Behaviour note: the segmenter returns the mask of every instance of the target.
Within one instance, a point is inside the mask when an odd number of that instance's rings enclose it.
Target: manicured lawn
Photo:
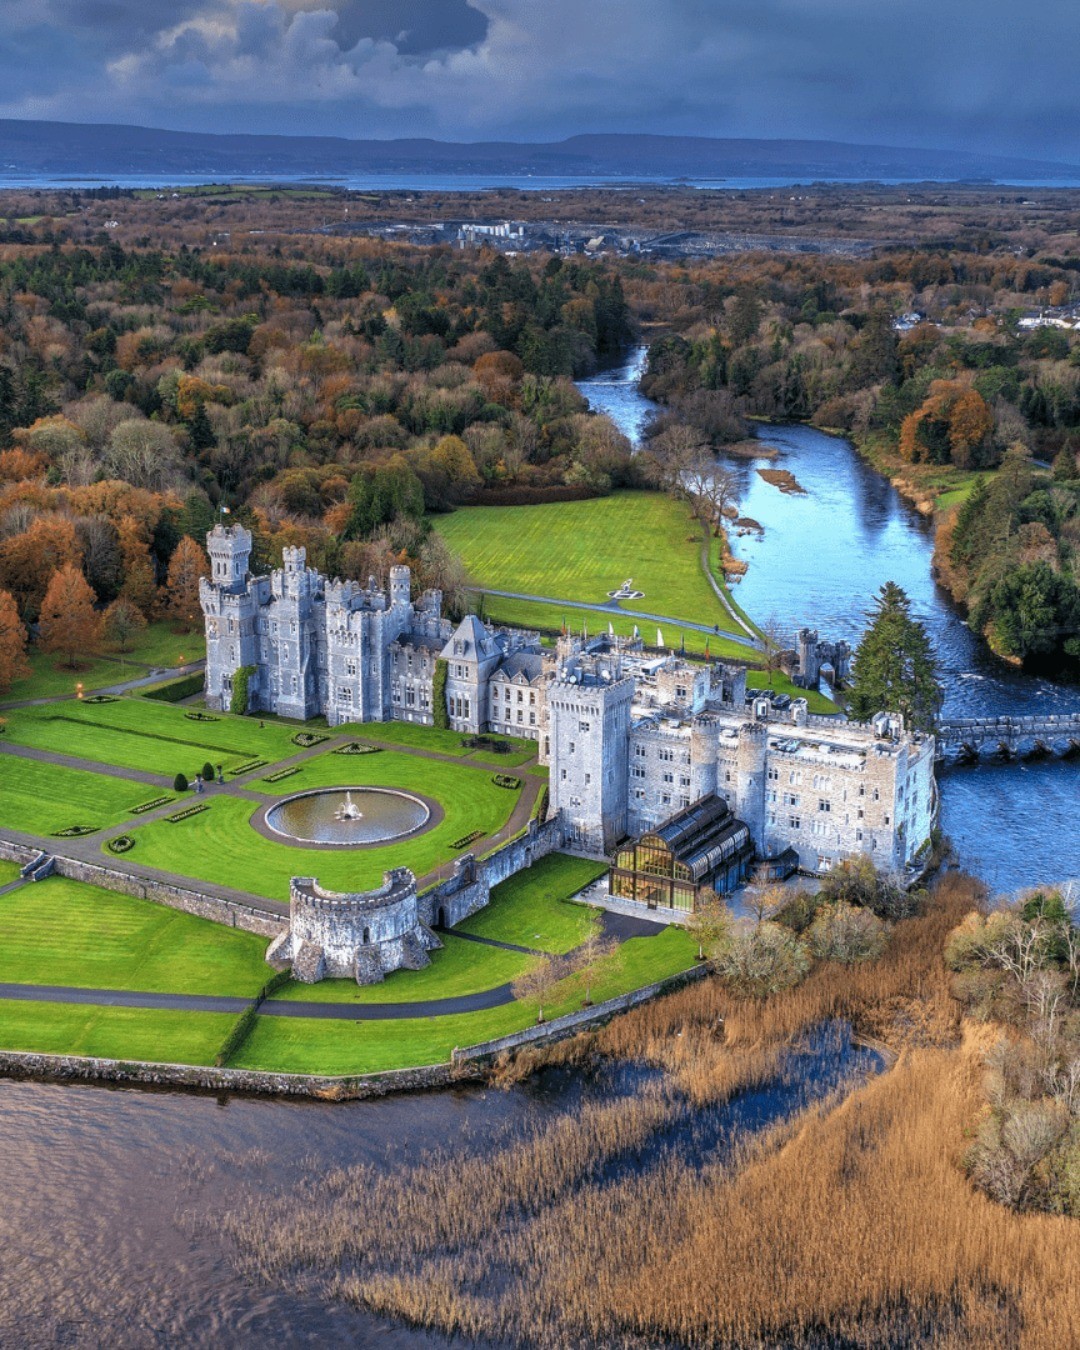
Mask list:
[[[20,873],[20,864],[0,859],[0,886],[4,886],[17,879]]]
[[[364,1073],[446,1062],[455,1047],[462,1048],[533,1026],[536,1021],[536,1002],[516,1002],[488,1011],[427,1019],[399,1019],[377,1022],[336,1023],[318,1019],[261,1017],[233,1066],[295,1072],[338,1074]],[[591,988],[594,1003],[665,978],[693,965],[696,950],[691,939],[681,928],[668,928],[657,936],[630,940],[604,965]],[[556,990],[544,1013],[548,1020],[580,1008],[584,999],[580,977],[572,977]]]
[[[583,905],[565,903],[567,899],[606,871],[604,865],[560,854],[552,854],[494,888],[490,905],[460,925],[459,931],[552,953],[564,953],[580,945],[599,919],[598,911]]]
[[[211,1064],[235,1018],[229,1014],[177,1012],[127,1008],[0,1000],[0,1047],[6,1049],[120,1059],[202,1065]]]
[[[507,742],[513,749],[506,755],[496,754],[484,749],[474,750],[462,743],[466,738],[462,733],[411,723],[388,722],[342,726],[334,729],[334,735],[346,734],[369,743],[378,743],[432,751],[442,754],[499,765],[513,766],[531,760],[537,754],[537,743],[523,738],[497,736],[498,740]]]
[[[212,713],[215,721],[197,721],[186,715],[191,709],[124,696],[108,703],[67,702],[8,711],[6,738],[18,743],[99,762],[173,777],[180,770],[192,779],[207,760],[223,763],[226,771],[258,757],[273,762],[298,753],[301,748],[293,743],[294,727],[273,722],[260,729],[256,720]]]
[[[489,836],[506,824],[521,793],[494,786],[491,770],[420,758],[405,752],[385,751],[367,756],[320,755],[305,763],[298,773],[275,785],[257,785],[266,795],[285,796],[311,788],[334,786],[380,786],[419,791],[443,803],[445,818],[427,833],[371,850],[311,850],[265,839],[248,824],[256,803],[211,793],[204,798],[210,809],[183,822],[155,821],[132,831],[137,843],[126,857],[134,863],[228,885],[276,900],[287,900],[290,876],[317,876],[324,885],[341,890],[367,889],[380,883],[388,868],[408,865],[419,877],[461,855],[450,844],[476,829]]]
[[[0,824],[11,829],[38,835],[49,835],[77,824],[101,829],[116,824],[130,815],[131,808],[146,800],[151,791],[146,785],[85,771],[53,766],[4,754],[0,758]]]
[[[654,936],[631,939],[621,944],[611,958],[604,962],[592,986],[591,994],[593,1002],[601,1002],[625,992],[659,981],[695,965],[697,948],[692,938],[683,928],[673,924]]]
[[[144,667],[176,667],[182,655],[188,662],[200,659],[206,654],[203,634],[175,634],[169,624],[151,624],[131,641],[131,651],[122,655],[106,645],[99,656],[88,658],[74,672],[58,657],[30,649],[31,675],[15,683],[2,697],[4,702],[74,693],[78,682],[87,691],[136,678],[146,673]]]
[[[357,1022],[285,1017],[259,1016],[253,1032],[229,1067],[264,1069],[297,1073],[356,1074],[447,1062],[454,1047],[463,1047],[517,1031],[535,1022],[535,1004],[514,1003],[489,1011],[434,1018]]]
[[[652,613],[731,628],[732,622],[709,586],[700,568],[700,529],[686,508],[661,493],[624,492],[586,501],[522,507],[470,507],[433,520],[478,586],[562,599],[606,603],[608,594],[629,577],[645,597],[627,606]],[[568,617],[567,622],[576,627],[581,618]]]
[[[272,972],[263,959],[269,940],[145,901],[57,876],[0,897],[0,926],[3,932],[3,977],[7,982],[160,992],[254,996]]]
[[[684,642],[687,653],[699,656],[704,654],[707,641],[711,657],[746,661],[754,657],[753,649],[734,641],[722,631],[719,635],[681,627],[673,621],[663,620],[658,625],[655,621],[618,616],[618,611],[585,611],[557,605],[513,600],[484,594],[484,616],[487,621],[554,634],[560,633],[564,623],[571,632],[579,635],[585,626],[590,636],[608,632],[609,621],[617,636],[631,637],[636,626],[643,641],[650,647],[657,646],[657,626],[661,630],[666,648],[680,651]],[[700,616],[685,616],[696,622],[723,624],[718,616],[710,611]],[[645,601],[631,606],[651,612]]]
[[[440,934],[444,948],[431,954],[433,963],[422,971],[397,971],[379,984],[360,987],[352,980],[327,980],[315,985],[291,984],[274,997],[294,1002],[373,1003],[414,1002],[455,997],[488,990],[513,981],[536,960],[526,955],[474,943],[446,934]]]

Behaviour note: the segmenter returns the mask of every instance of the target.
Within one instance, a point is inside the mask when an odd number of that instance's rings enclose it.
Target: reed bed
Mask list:
[[[601,1102],[470,1155],[448,1149],[419,1160],[309,1176],[281,1194],[259,1194],[225,1219],[243,1264],[253,1275],[477,1342],[551,1347],[754,1346],[1060,1346],[1080,1344],[1080,1229],[1070,1220],[1010,1213],[973,1190],[959,1166],[967,1125],[978,1113],[984,1061],[997,1031],[960,1023],[940,955],[944,939],[975,894],[961,879],[946,879],[926,915],[897,925],[887,954],[871,968],[820,968],[801,987],[763,1002],[740,1001],[708,981],[614,1022],[589,1040],[553,1050],[564,1062],[599,1057],[647,1062],[660,1071],[632,1095]],[[697,1121],[741,1088],[775,1077],[784,1048],[812,1026],[837,1017],[892,1040],[900,1054],[891,1071],[762,1133],[704,1157],[683,1146]]]

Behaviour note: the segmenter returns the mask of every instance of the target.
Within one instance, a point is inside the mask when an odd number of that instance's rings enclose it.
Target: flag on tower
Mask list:
[[[681,635],[680,654],[684,657],[686,652],[685,643],[685,632],[682,632]]]

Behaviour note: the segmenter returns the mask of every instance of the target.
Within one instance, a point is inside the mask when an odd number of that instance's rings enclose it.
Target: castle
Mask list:
[[[544,652],[536,634],[490,627],[472,615],[456,626],[441,616],[441,595],[432,590],[413,602],[409,568],[392,567],[388,588],[327,579],[306,566],[304,549],[285,549],[282,568],[268,577],[249,577],[251,536],[243,527],[217,527],[207,537],[213,572],[200,586],[207,641],[206,697],[209,708],[228,709],[237,672],[247,667],[249,708],[300,720],[323,714],[330,725],[397,720],[433,724],[435,691],[443,685],[448,726],[465,734],[492,732],[535,739],[550,770],[550,805],[569,845],[597,854],[615,854],[611,892],[657,905],[656,894],[642,878],[669,867],[663,908],[687,909],[702,887],[736,885],[756,857],[780,871],[823,873],[847,857],[865,853],[882,869],[899,873],[912,866],[929,839],[937,808],[933,737],[910,732],[899,717],[881,713],[865,725],[811,714],[803,698],[781,714],[764,695],[748,695],[744,668],[722,663],[692,665],[674,654],[648,654],[638,640],[564,637]],[[804,676],[822,661],[846,662],[846,647],[829,648],[809,630],[799,636]],[[650,863],[641,844],[653,839],[659,852]],[[619,845],[635,838],[632,856]]]

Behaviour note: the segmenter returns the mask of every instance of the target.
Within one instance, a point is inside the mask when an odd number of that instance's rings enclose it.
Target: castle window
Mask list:
[[[767,776],[770,781],[778,781],[780,776],[778,767],[770,767],[768,770]]]
[[[569,753],[572,754],[576,752],[576,742],[572,741],[569,744]]]
[[[351,705],[353,700],[353,690],[349,687],[342,687],[339,694],[339,698],[341,702]]]
[[[585,784],[588,785],[591,783],[591,775],[587,772],[585,775]]]
[[[792,793],[784,793],[784,804],[790,806],[795,806],[799,804],[799,798],[798,794]]]
[[[799,830],[801,827],[801,822],[799,816],[791,816],[789,819],[789,827],[793,830]]]
[[[676,686],[676,697],[684,700],[687,696],[687,690],[685,686]]]
[[[529,722],[530,726],[536,726],[536,715],[534,711],[530,711],[529,716]]]
[[[684,776],[680,776],[680,786],[685,787],[690,787],[690,781],[689,777]]]
[[[646,748],[643,744],[637,743],[634,747],[634,752],[637,757],[645,757],[647,752]]]
[[[669,772],[663,774],[663,781],[666,783],[674,783],[674,775]]]
[[[517,723],[519,724],[523,723],[524,718],[523,715],[523,710],[519,708],[517,711]]]
[[[831,804],[828,800],[820,799],[818,803],[818,811],[821,812],[827,813],[831,811]]]
[[[671,805],[671,795],[667,793],[662,795],[662,805]]]
[[[587,721],[579,721],[579,731],[583,733],[589,733],[591,724]]]
[[[355,660],[350,660],[346,662],[346,673],[348,676],[355,677],[356,673],[356,664]]]
[[[536,696],[535,692],[531,691],[529,695],[529,700],[530,706],[535,706],[536,700]]]
[[[644,779],[646,775],[645,768],[636,766],[632,768],[631,773],[632,777],[639,779]]]
[[[563,768],[560,773],[560,777],[561,781],[565,781],[567,777],[567,771]]]
[[[519,689],[517,692],[517,700],[518,704],[522,704],[524,700],[523,697],[523,692]]]

